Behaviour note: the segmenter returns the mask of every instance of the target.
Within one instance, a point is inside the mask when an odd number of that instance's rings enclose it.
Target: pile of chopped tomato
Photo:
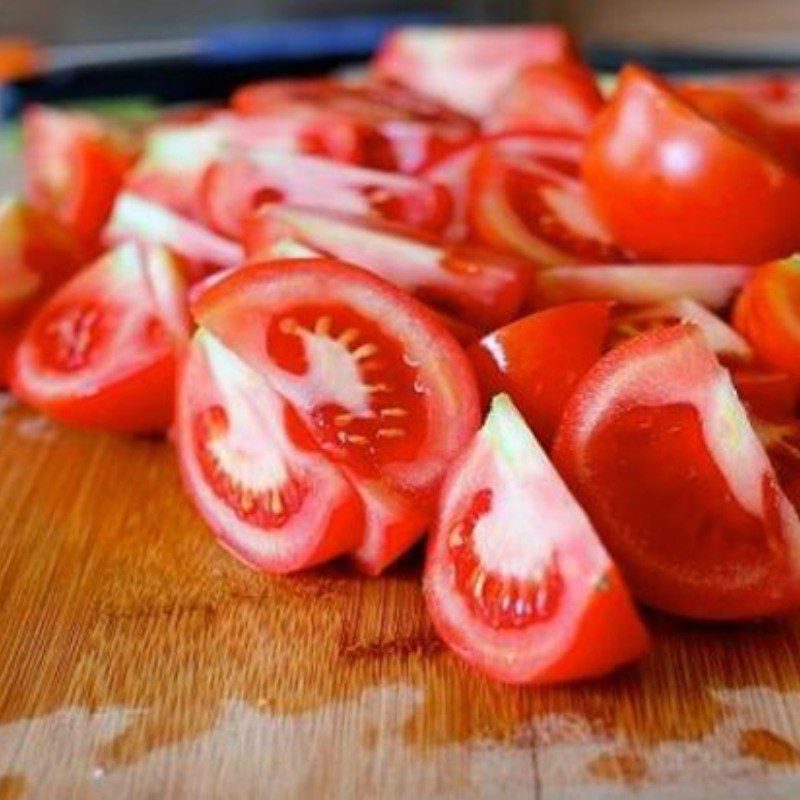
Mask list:
[[[600,675],[644,656],[651,644],[639,605],[702,620],[744,620],[800,610],[800,255],[800,79],[790,76],[671,83],[635,64],[624,67],[613,95],[604,98],[569,34],[557,27],[408,28],[389,36],[363,79],[322,78],[263,82],[239,88],[225,107],[166,114],[145,127],[129,128],[100,115],[38,106],[23,114],[24,195],[0,201],[0,379],[19,399],[62,423],[126,433],[171,433],[187,495],[225,549],[256,570],[284,574],[343,557],[369,576],[383,572],[428,532],[422,591],[436,629],[456,653],[491,677],[514,683],[554,682]]]

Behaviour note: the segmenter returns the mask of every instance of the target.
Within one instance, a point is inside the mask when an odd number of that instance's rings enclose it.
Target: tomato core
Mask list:
[[[95,358],[105,336],[105,326],[104,313],[96,304],[88,302],[83,304],[71,304],[55,308],[40,324],[37,339],[37,346],[41,360],[48,368],[61,372],[72,372],[85,368]]]
[[[480,620],[495,629],[510,628],[521,629],[550,618],[556,613],[564,590],[563,581],[554,555],[538,579],[523,580],[515,576],[498,575],[484,568],[476,551],[475,530],[479,521],[491,511],[493,494],[490,489],[484,489],[473,495],[466,514],[452,526],[448,534],[448,548],[454,571],[455,585]]]

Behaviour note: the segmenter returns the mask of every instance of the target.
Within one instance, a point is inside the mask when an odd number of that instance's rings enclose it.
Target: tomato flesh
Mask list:
[[[292,410],[265,381],[203,329],[195,335],[182,371],[178,394],[177,443],[183,478],[201,513],[227,549],[250,566],[267,572],[288,572],[304,568],[349,551],[359,544],[363,523],[363,510],[357,495],[341,472],[318,452]]]
[[[703,619],[738,619],[788,611],[800,604],[800,520],[785,495],[728,377],[696,327],[681,325],[645,333],[611,351],[590,371],[568,403],[554,448],[555,461],[641,600],[662,610]]]
[[[494,332],[471,347],[468,352],[475,368],[485,402],[500,392],[508,393],[539,441],[547,448],[552,442],[564,407],[581,378],[600,357],[610,329],[610,304],[605,302],[588,302],[563,305],[528,316]]]
[[[189,320],[185,305],[185,289],[179,264],[165,250],[127,245],[111,251],[63,285],[34,315],[16,351],[12,369],[12,389],[16,395],[34,407],[67,424],[126,432],[163,432],[172,419],[176,365],[189,331]]]
[[[482,329],[489,329],[508,322],[518,314],[525,295],[527,268],[516,259],[479,248],[444,243],[435,238],[424,236],[406,227],[370,222],[347,215],[282,205],[270,205],[248,221],[244,235],[245,250],[251,257],[270,251],[282,241],[288,241],[361,267],[382,277],[447,314]]]
[[[590,524],[507,396],[496,396],[485,425],[451,469],[442,494],[439,517],[429,543],[423,585],[429,611],[440,636],[469,663],[493,677],[511,683],[541,683],[599,675],[641,656],[650,644],[629,595]],[[614,631],[598,641],[583,623],[604,594],[606,615],[598,629]]]

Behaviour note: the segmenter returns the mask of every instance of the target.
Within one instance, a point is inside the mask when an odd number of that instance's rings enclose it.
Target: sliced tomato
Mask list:
[[[118,197],[111,216],[103,233],[104,240],[111,245],[130,241],[165,246],[183,258],[187,266],[188,277],[193,281],[221,269],[235,268],[243,262],[244,254],[239,244],[218,235],[196,222],[177,214],[166,207],[129,192],[122,192]]]
[[[756,270],[737,299],[733,315],[734,325],[749,342],[760,357],[774,367],[800,378],[800,256],[764,264]]]
[[[331,79],[301,80],[270,81],[244,86],[233,94],[232,103],[235,110],[247,116],[287,117],[304,121],[302,151],[330,156],[344,152],[347,157],[338,159],[379,169],[412,172],[432,158],[441,156],[478,134],[476,122],[429,97],[420,95],[397,83],[389,81],[354,82]]]
[[[87,252],[74,233],[48,214],[35,208],[16,198],[8,198],[0,203],[0,387],[7,384],[11,357],[26,323],[36,306],[58,286],[74,274],[82,264]]]
[[[503,150],[534,158],[540,163],[573,177],[578,177],[584,144],[577,138],[550,134],[539,135],[525,134],[499,134],[474,140],[440,158],[427,162],[419,172],[421,176],[434,183],[448,188],[453,206],[451,220],[445,232],[447,239],[464,240],[468,234],[468,212],[470,189],[470,178],[476,158],[487,143]]]
[[[521,25],[516,26],[468,27],[433,27],[415,26],[398,29],[385,39],[372,62],[372,73],[380,78],[399,81],[421,93],[438,99],[461,111],[480,117],[489,113],[500,95],[508,86],[520,69],[531,64],[556,62],[576,55],[575,44],[565,29],[554,26]]]
[[[195,319],[269,381],[278,392],[293,405],[325,454],[343,467],[362,496],[368,496],[365,541],[373,543],[402,532],[403,542],[378,549],[399,554],[417,540],[429,518],[445,469],[478,427],[479,401],[474,376],[466,356],[439,321],[424,306],[366,271],[331,260],[312,259],[252,264],[218,278],[192,299]],[[417,514],[416,524],[398,524],[396,512],[400,499]],[[382,493],[393,497],[376,512]]]
[[[529,156],[519,155],[501,147],[489,144],[483,146],[476,158],[472,169],[468,213],[470,231],[475,240],[497,249],[530,259],[543,266],[589,262],[610,262],[627,260],[626,253],[616,246],[604,225],[595,214],[583,185],[577,180]]]
[[[202,328],[194,337],[183,366],[178,390],[176,440],[182,476],[196,506],[224,547],[253,568],[268,572],[288,572],[302,569],[350,551],[359,545],[363,523],[362,503],[342,472],[319,452],[290,405],[271,388],[270,384]]]
[[[593,72],[584,64],[576,60],[564,60],[554,63],[534,64],[526,67],[517,74],[500,97],[484,125],[485,130],[496,132],[520,132],[547,133],[583,137],[588,133],[603,104],[603,99]]]
[[[800,607],[800,519],[781,488],[777,476],[737,396],[727,371],[721,367],[696,326],[679,325],[647,332],[607,353],[590,371],[567,404],[554,448],[555,463],[588,513],[638,598],[650,605],[669,612],[702,619],[741,619],[785,612]]]
[[[800,381],[785,373],[777,372],[758,361],[748,342],[721,319],[696,302],[688,298],[681,298],[654,306],[633,310],[623,310],[617,314],[612,327],[612,344],[628,339],[645,331],[676,324],[689,323],[696,325],[701,332],[707,345],[711,348],[725,367],[729,369],[738,394],[750,412],[771,418],[782,417],[793,414],[800,398]]]
[[[81,112],[70,112],[43,106],[32,106],[25,111],[22,121],[23,149],[27,198],[36,206],[51,213],[81,236],[91,239],[97,235],[108,217],[126,171],[135,157],[135,142],[129,134],[97,116]]]
[[[623,582],[582,508],[578,505],[507,395],[496,396],[483,428],[448,473],[435,529],[430,539],[423,582],[424,593],[429,613],[440,636],[466,661],[496,679],[511,683],[544,683],[578,679],[604,674],[647,653],[650,640]]]
[[[771,417],[751,416],[753,427],[766,451],[778,477],[781,487],[795,508],[800,508],[800,421],[792,415],[776,416]]]
[[[240,237],[244,220],[263,202],[268,201],[313,206],[317,208],[405,223],[416,228],[433,232],[441,231],[449,222],[452,214],[452,204],[448,190],[420,178],[338,163],[323,158],[264,150],[252,150],[217,161],[206,171],[201,192],[204,218],[214,229],[233,238]]]
[[[518,314],[525,296],[527,272],[526,266],[511,258],[488,251],[457,244],[445,244],[432,237],[426,237],[409,228],[370,221],[336,213],[283,205],[269,205],[245,225],[244,248],[250,256],[257,256],[288,239],[312,250],[367,269],[446,313],[484,330],[506,323]]]
[[[509,395],[540,442],[547,448],[551,444],[567,401],[582,377],[601,356],[611,325],[611,304],[606,302],[584,302],[567,304],[530,315],[492,333],[471,347],[468,352],[476,371],[485,403],[497,393],[505,392]]]
[[[718,124],[676,94],[666,83],[640,67],[628,66],[622,71],[618,89],[594,128],[587,146],[583,173],[595,207],[618,241],[646,258],[668,261],[700,261],[754,263],[788,254],[800,246],[800,176],[780,153],[772,151],[768,142],[753,140],[740,131]]]
[[[533,307],[544,307],[579,300],[614,300],[626,305],[642,305],[653,304],[688,297],[711,309],[723,309],[729,306],[752,272],[752,267],[733,265],[701,264],[632,264],[562,266],[536,272],[533,277],[531,300]]]
[[[12,370],[12,390],[18,397],[40,411],[68,424],[125,432],[153,432],[165,430],[171,422],[174,402],[174,382],[177,363],[187,339],[190,324],[185,302],[185,288],[179,264],[165,249],[128,244],[104,255],[61,287],[35,314],[16,351]]]

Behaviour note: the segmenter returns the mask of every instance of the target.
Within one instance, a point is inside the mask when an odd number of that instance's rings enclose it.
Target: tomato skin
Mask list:
[[[458,244],[449,244],[408,227],[361,219],[355,216],[290,205],[269,204],[247,221],[243,236],[245,250],[251,258],[270,251],[284,240],[360,267],[385,279],[458,321],[484,331],[506,323],[517,316],[522,306],[527,286],[527,266],[516,259],[479,248]]]
[[[442,491],[437,522],[429,540],[422,587],[430,616],[439,635],[462,659],[494,679],[513,684],[564,682],[604,674],[645,654],[650,648],[649,636],[637,614],[629,593],[582,510],[577,504],[506,395],[495,396],[485,425],[450,469]],[[478,527],[482,522],[481,544],[477,546]],[[516,526],[528,524],[525,536]],[[464,556],[476,564],[465,568]],[[530,527],[530,520],[535,520],[535,532]]]
[[[581,61],[565,60],[554,63],[530,65],[519,72],[499,99],[492,113],[486,121],[485,129],[494,132],[523,132],[544,133],[583,137],[589,132],[596,116],[603,106],[603,101],[593,73]]]
[[[150,433],[164,431],[172,421],[176,367],[188,333],[189,323],[180,266],[166,251],[144,250],[130,244],[108,254],[85,268],[57,291],[35,312],[17,348],[11,367],[11,387],[16,397],[64,424],[126,433]]]
[[[434,27],[414,26],[398,29],[384,40],[372,62],[372,73],[380,78],[399,81],[424,94],[438,99],[464,112],[482,117],[490,112],[498,96],[509,84],[520,69],[532,63],[550,63],[576,56],[575,45],[568,33],[561,27],[538,25],[484,27]]]
[[[753,263],[784,255],[800,247],[800,177],[776,154],[770,154],[765,145],[731,133],[700,114],[653,74],[635,65],[623,69],[617,92],[600,115],[589,138],[582,171],[595,207],[618,241],[643,257],[666,261],[696,261]]]
[[[748,340],[759,357],[776,369],[785,371],[796,378],[800,378],[800,259],[795,257],[765,264],[757,268],[737,299],[733,314],[733,326]]]
[[[738,399],[726,371],[721,368],[696,327],[679,325],[645,333],[607,353],[586,375],[566,407],[553,450],[555,464],[591,518],[637,597],[644,603],[671,613],[698,619],[745,619],[789,612],[800,605],[800,520],[778,484],[778,479]]]
[[[200,329],[193,338],[181,367],[177,393],[176,442],[181,473],[186,491],[222,546],[251,568],[268,573],[294,572],[327,561],[359,546],[364,525],[362,505],[355,492],[341,472],[324,458],[309,440],[308,434],[298,429],[299,423],[291,409],[261,377],[257,376],[206,331]],[[301,477],[305,491],[302,502],[284,521],[269,522],[235,514],[230,500],[222,498],[204,470],[197,450],[202,444],[195,421],[211,408],[227,413],[235,451],[243,447],[242,436],[259,443],[255,455],[238,450],[238,459],[254,458],[248,469],[262,479],[270,464],[280,463],[287,475],[293,472]],[[252,410],[242,418],[242,409],[261,408],[260,416],[252,417]],[[240,477],[225,471],[226,478],[231,484]],[[257,461],[265,452],[270,456],[266,463]],[[273,488],[266,504],[271,507]],[[251,497],[249,511],[255,502]]]
[[[600,357],[609,331],[611,303],[603,302],[583,302],[563,305],[527,316],[486,336],[467,351],[475,368],[485,405],[496,393],[507,392],[540,442],[547,448],[551,445],[566,403],[583,375]]]
[[[125,132],[115,130],[102,118],[79,112],[68,112],[42,106],[31,106],[23,114],[23,155],[26,171],[26,194],[33,204],[51,213],[89,242],[96,237],[108,217],[127,170],[135,155],[135,144]]]

